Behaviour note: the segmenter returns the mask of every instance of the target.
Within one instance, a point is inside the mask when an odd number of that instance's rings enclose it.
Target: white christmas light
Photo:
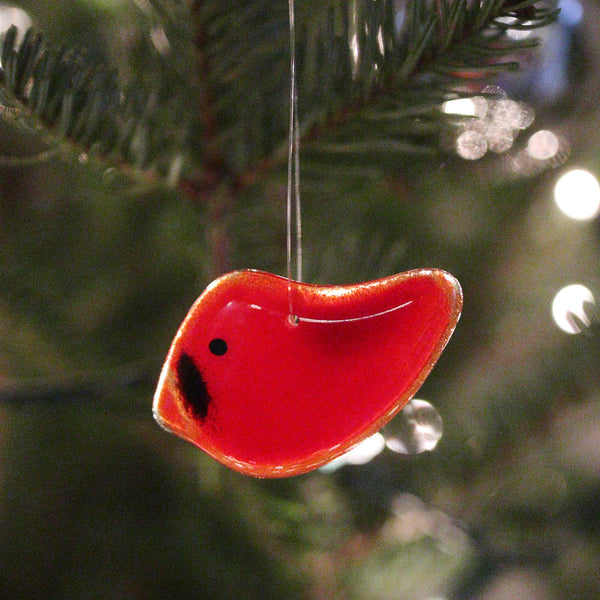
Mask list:
[[[26,30],[32,25],[32,21],[27,12],[20,8],[0,4],[0,33],[4,32],[13,25],[18,28],[18,36],[19,44],[22,39]]]
[[[537,160],[548,160],[554,157],[558,153],[560,146],[559,140],[553,132],[546,130],[540,130],[533,134],[528,140],[527,149],[528,154],[533,158]]]
[[[343,466],[348,464],[355,465],[361,465],[369,462],[384,450],[385,446],[385,439],[383,435],[378,432],[363,441],[352,448],[347,452],[319,469],[325,472],[332,472]]]
[[[345,456],[347,463],[356,465],[368,463],[385,448],[385,439],[381,433],[375,433],[375,434],[366,439],[351,449]]]
[[[478,131],[471,130],[467,130],[459,136],[456,142],[456,152],[463,158],[471,160],[476,160],[484,156],[488,149],[488,145],[486,137]]]
[[[476,116],[476,106],[474,100],[471,98],[459,98],[444,102],[442,106],[443,112],[447,114],[453,114],[467,116]]]
[[[562,330],[570,334],[576,334],[581,332],[583,327],[589,327],[591,324],[591,319],[589,313],[589,306],[595,304],[595,299],[591,291],[586,287],[580,284],[573,284],[563,288],[555,295],[552,305],[552,315],[557,326]]]
[[[573,169],[560,177],[555,186],[554,195],[556,204],[563,213],[569,217],[578,220],[590,220],[594,218],[600,210],[600,186],[595,176],[586,170],[580,169]]]

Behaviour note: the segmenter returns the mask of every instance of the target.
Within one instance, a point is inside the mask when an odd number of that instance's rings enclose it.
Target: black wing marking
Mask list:
[[[195,364],[191,356],[184,352],[180,356],[177,362],[176,369],[178,381],[178,386],[181,393],[187,410],[200,420],[204,420],[208,414],[208,410],[211,399],[201,372]]]

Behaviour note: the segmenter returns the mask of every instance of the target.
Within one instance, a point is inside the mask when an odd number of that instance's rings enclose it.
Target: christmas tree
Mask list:
[[[414,268],[440,267],[454,274],[463,286],[466,307],[453,338],[414,402],[385,428],[373,447],[325,469],[290,479],[260,480],[229,471],[191,445],[162,431],[152,419],[152,397],[166,349],[191,303],[214,277],[241,267],[286,274],[286,207],[290,61],[287,2],[188,0],[48,0],[1,5],[0,234],[0,596],[7,598],[256,598],[456,600],[514,598],[547,600],[598,596],[600,473],[599,347],[594,302],[600,292],[598,206],[597,3],[490,0],[296,0],[296,31],[304,270],[306,282],[340,284],[370,280]]]

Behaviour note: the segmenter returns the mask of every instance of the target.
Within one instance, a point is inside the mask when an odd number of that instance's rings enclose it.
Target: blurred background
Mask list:
[[[507,36],[525,45],[536,36],[541,44],[520,56],[521,68],[482,82],[475,98],[440,98],[435,113],[452,117],[432,145],[422,120],[411,123],[411,143],[368,138],[377,119],[357,124],[313,117],[320,93],[350,104],[345,87],[326,86],[337,63],[326,53],[311,55],[302,44],[314,29],[304,25],[322,5],[299,1],[301,123],[305,123],[302,180],[305,280],[317,283],[350,283],[421,267],[440,267],[453,273],[463,285],[465,304],[460,324],[439,362],[411,405],[369,442],[323,470],[286,480],[256,480],[230,471],[155,424],[151,411],[153,390],[172,337],[194,299],[213,277],[232,268],[257,268],[285,274],[285,132],[287,109],[287,3],[256,1],[182,3],[175,0],[35,0],[0,5],[0,30],[16,23],[21,35],[32,23],[50,44],[78,49],[90,64],[106,64],[128,90],[151,90],[133,107],[127,149],[107,156],[26,116],[3,90],[0,127],[0,598],[152,598],[360,600],[551,600],[600,597],[600,342],[596,300],[600,295],[600,112],[600,4],[595,0],[561,0],[558,20],[535,31],[506,24]],[[407,2],[392,2],[397,37],[402,39]],[[138,123],[150,122],[163,134],[154,137]],[[381,4],[367,0],[348,4],[370,8]],[[322,73],[309,77],[314,56]],[[279,70],[267,61],[281,57]]]

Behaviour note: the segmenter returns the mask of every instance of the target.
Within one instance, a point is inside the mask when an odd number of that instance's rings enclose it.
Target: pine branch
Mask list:
[[[0,404],[6,403],[17,404],[30,402],[59,403],[75,400],[79,402],[89,400],[104,399],[111,394],[117,392],[122,393],[124,389],[134,388],[154,381],[158,368],[155,364],[135,362],[114,368],[107,373],[87,374],[83,377],[60,380],[49,380],[45,378],[32,381],[3,381],[0,385]]]
[[[537,44],[535,39],[515,40],[505,34],[508,29],[536,29],[556,20],[558,11],[537,7],[533,1],[517,2],[494,0],[474,3],[467,0],[406,3],[405,13],[397,12],[392,1],[355,0],[351,1],[331,0],[327,2],[297,2],[299,98],[305,160],[313,155],[319,159],[367,158],[380,152],[397,155],[439,151],[439,134],[457,118],[439,111],[443,100],[475,93],[500,72],[519,68],[517,57]],[[244,181],[253,180],[262,169],[269,169],[285,159],[287,99],[288,88],[287,19],[285,4],[254,2],[250,11],[247,2],[222,3],[214,0],[199,1],[199,21],[207,33],[202,49],[213,69],[213,96],[219,100],[211,107],[220,133],[212,142],[226,158],[230,173]]]
[[[189,176],[178,184],[195,199],[207,199],[209,254],[207,272],[221,273],[229,268],[228,213],[238,188],[286,161],[289,68],[287,13],[285,2],[235,0],[225,3],[215,0],[198,1],[193,20],[182,15],[182,5],[174,0],[154,0],[172,50],[158,62],[150,84],[135,82],[124,90],[114,70],[92,59],[85,51],[55,47],[30,30],[19,45],[14,27],[3,36],[0,57],[4,79],[0,87],[4,120],[37,135],[52,146],[63,144],[77,152],[86,149],[125,169],[152,170],[172,180],[178,157],[186,158]],[[401,25],[392,0],[332,0],[315,3],[310,0],[298,0],[298,63],[304,158],[313,159],[314,180],[322,176],[326,163],[378,165],[387,160],[393,165],[398,155],[414,155],[439,150],[439,133],[452,117],[438,110],[444,99],[465,93],[465,76],[470,86],[475,76],[485,79],[498,69],[514,68],[513,54],[531,48],[532,41],[517,42],[504,35],[507,28],[543,26],[557,16],[555,12],[536,8],[533,2],[508,3],[489,0],[480,4],[464,0],[408,3]],[[61,397],[72,392],[70,381],[53,386],[0,391],[7,399]],[[190,22],[195,23],[195,55],[191,53]],[[103,387],[104,380],[90,387],[90,395]]]
[[[23,39],[19,44],[17,29],[12,25],[2,37],[0,56],[3,80],[2,93],[5,109],[2,116],[9,124],[37,134],[50,149],[62,145],[77,155],[84,151],[103,157],[123,170],[154,173],[174,181],[178,176],[189,145],[191,114],[184,98],[177,98],[168,88],[172,78],[148,85],[137,81],[124,90],[115,70],[91,57],[86,51],[65,46],[55,47],[44,41],[43,37],[32,29],[25,32]]]
[[[66,47],[54,48],[30,29],[19,46],[15,27],[8,30],[1,41],[2,87],[5,120],[39,134],[50,146],[65,142],[76,151],[84,149],[107,158],[122,169],[150,170],[175,182],[184,162],[191,177],[186,185],[192,193],[217,187],[228,180],[234,185],[251,181],[260,173],[283,162],[286,154],[289,69],[287,9],[286,2],[195,0],[192,21],[183,4],[170,0],[151,0],[172,47],[167,57],[158,56],[151,86],[135,81],[124,91],[114,70],[94,60],[84,51]],[[438,111],[443,100],[473,91],[473,82],[484,82],[496,73],[519,67],[515,56],[535,45],[535,40],[516,41],[505,34],[508,29],[534,29],[555,21],[558,11],[538,6],[534,1],[484,0],[436,0],[409,3],[399,12],[392,0],[297,0],[299,93],[304,149],[321,159],[327,155],[335,160],[376,154],[414,154],[439,149],[439,133],[453,118]],[[191,22],[195,24],[195,56],[192,52]]]

